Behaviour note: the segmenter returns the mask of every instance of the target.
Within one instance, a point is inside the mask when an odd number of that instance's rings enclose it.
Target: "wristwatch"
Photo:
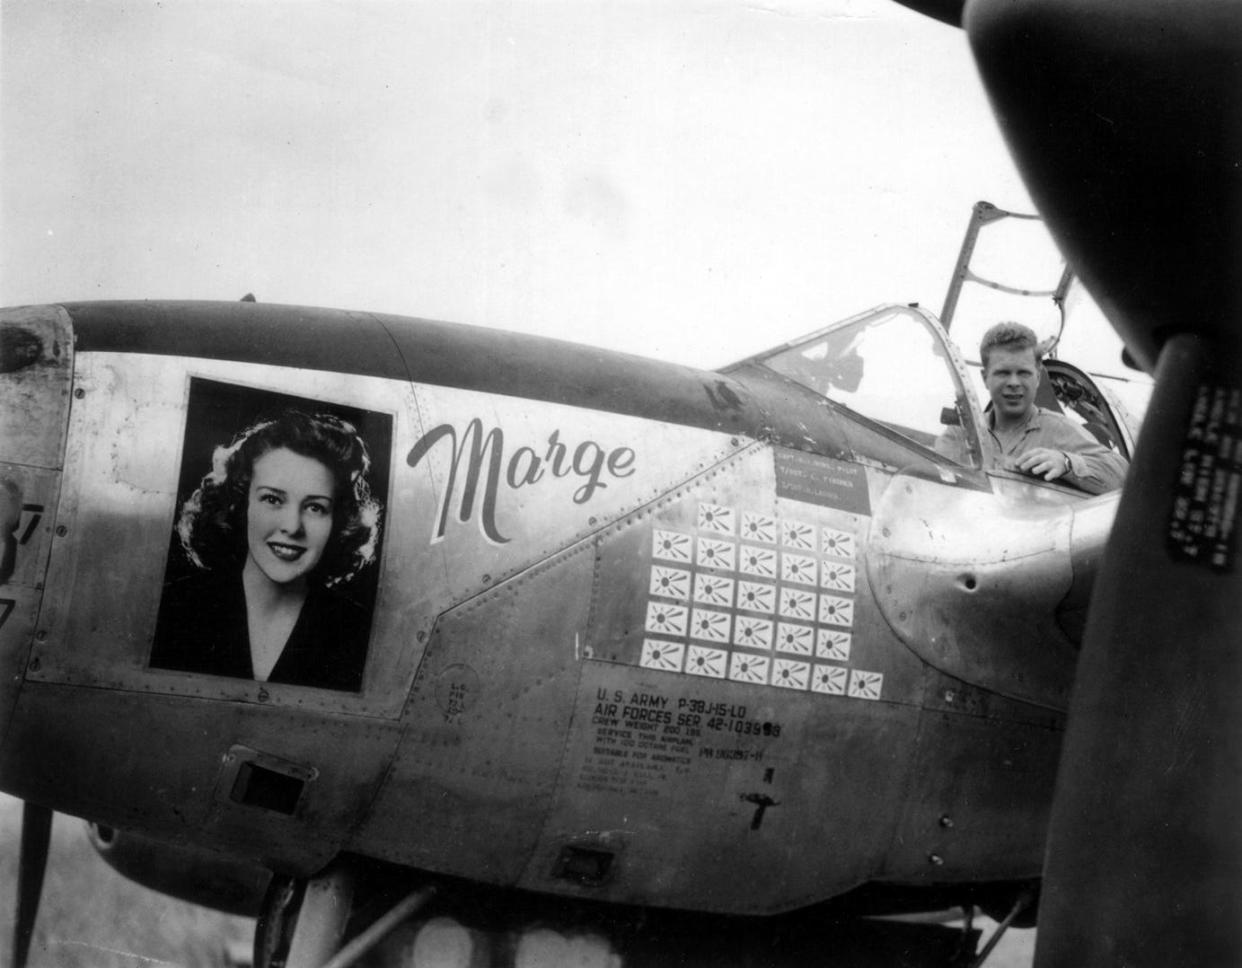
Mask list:
[[[1061,453],[1065,463],[1063,474],[1063,476],[1072,473],[1072,464],[1068,452],[1062,451]]]

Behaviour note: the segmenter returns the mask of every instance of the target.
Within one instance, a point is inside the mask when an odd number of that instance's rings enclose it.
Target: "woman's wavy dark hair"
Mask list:
[[[335,482],[332,532],[323,556],[312,575],[328,588],[349,580],[374,560],[379,534],[381,505],[372,498],[366,477],[371,465],[366,446],[351,424],[330,414],[308,414],[291,408],[274,419],[259,422],[239,434],[228,446],[219,446],[214,450],[212,470],[182,507],[176,530],[186,556],[199,568],[213,570],[242,566],[247,552],[246,520],[249,491],[256,461],[272,450],[283,449],[319,461],[332,472]]]

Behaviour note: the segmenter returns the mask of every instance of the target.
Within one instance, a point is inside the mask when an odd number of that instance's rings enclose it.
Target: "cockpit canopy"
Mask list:
[[[888,306],[845,320],[797,342],[748,360],[778,373],[916,444],[968,466],[980,467],[980,452],[972,425],[971,400],[962,379],[962,366],[945,333],[924,312],[912,307]]]

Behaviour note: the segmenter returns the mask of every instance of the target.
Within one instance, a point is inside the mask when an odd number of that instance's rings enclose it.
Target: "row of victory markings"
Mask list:
[[[698,530],[705,533],[738,538],[744,541],[762,545],[775,545],[794,550],[853,558],[855,554],[854,536],[849,532],[827,527],[821,528],[805,522],[777,517],[759,512],[739,510],[709,503],[699,503],[697,518]]]
[[[721,520],[711,512],[704,512],[704,505],[699,506],[700,531],[704,536],[703,550],[719,547],[727,555],[726,546],[736,547],[739,540],[746,543],[742,547],[751,551],[780,548],[786,551],[828,555],[845,559],[854,559],[856,552],[856,540],[851,532],[831,527],[821,527],[801,522],[789,521],[743,511],[741,533],[737,536],[702,524],[707,520]],[[656,529],[656,556],[677,560],[688,560],[690,534],[681,531]],[[706,564],[733,570],[732,563],[718,563],[709,559]]]
[[[644,640],[640,664],[644,668],[729,680],[757,685],[767,685],[828,695],[847,695],[853,698],[876,700],[881,698],[884,674],[784,656],[761,655],[694,644],[649,638]]]
[[[653,558],[674,565],[682,564],[738,574],[755,579],[777,580],[788,583],[847,592],[854,592],[856,571],[853,564],[833,559],[819,559],[811,555],[748,545],[725,540],[703,537],[698,538],[679,532],[656,530],[653,534]]]
[[[731,645],[756,650],[781,652],[802,656],[814,655],[830,661],[847,662],[850,656],[851,634],[843,629],[822,627],[742,615],[736,615],[711,609],[693,608],[652,600],[648,602],[644,631],[655,635],[725,646]]]
[[[776,614],[783,618],[849,627],[853,625],[853,599],[844,595],[822,594],[813,589],[748,580],[739,581],[717,575],[697,573],[658,564],[651,567],[649,595],[681,602],[693,602],[696,607],[708,610],[712,607],[742,610],[767,615]]]

